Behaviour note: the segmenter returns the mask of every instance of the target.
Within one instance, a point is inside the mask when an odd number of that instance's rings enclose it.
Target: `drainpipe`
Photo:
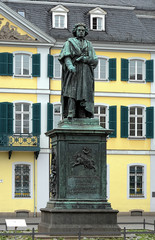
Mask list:
[[[34,215],[32,216],[36,217],[36,188],[35,175],[36,175],[35,172],[35,153],[34,156]]]

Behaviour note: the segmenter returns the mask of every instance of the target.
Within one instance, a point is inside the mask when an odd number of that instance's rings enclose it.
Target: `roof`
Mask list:
[[[26,19],[56,40],[64,40],[72,36],[72,29],[76,22],[84,22],[90,29],[90,23],[89,19],[90,17],[88,13],[96,7],[99,6],[107,12],[106,17],[106,31],[98,32],[100,31],[89,31],[89,34],[87,38],[91,41],[110,42],[137,43],[155,43],[155,0],[112,0],[85,0],[83,3],[83,0],[70,0],[52,1],[48,0],[44,1],[32,1],[8,1],[4,3],[15,11],[20,9],[25,10],[26,14]],[[56,6],[61,4],[69,10],[68,15],[68,29],[56,29],[52,28],[52,14],[50,10]],[[140,15],[141,17],[137,16]]]

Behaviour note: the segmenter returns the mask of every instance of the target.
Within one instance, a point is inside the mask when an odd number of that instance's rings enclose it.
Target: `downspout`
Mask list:
[[[32,216],[36,217],[36,185],[35,176],[36,178],[35,169],[35,153],[34,156],[34,215]]]

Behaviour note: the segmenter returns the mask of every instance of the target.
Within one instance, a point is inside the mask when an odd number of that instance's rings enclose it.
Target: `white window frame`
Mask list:
[[[132,164],[128,164],[127,167],[127,198],[132,200],[136,199],[134,200],[139,199],[146,199],[147,193],[147,168],[146,164],[140,163],[130,163]],[[134,166],[139,166],[143,167],[143,188],[142,186],[143,191],[143,195],[139,196],[130,196],[130,168],[131,166],[136,167]]]
[[[32,78],[32,53],[28,52],[20,51],[16,52],[14,52],[13,55],[14,56],[13,59],[14,59],[13,61],[14,77],[20,77],[24,78],[22,77],[27,78]],[[22,73],[20,74],[16,74],[16,55],[23,55],[21,56],[25,55],[29,56],[29,74],[23,74],[23,56],[21,62],[21,67]]]
[[[30,105],[29,114],[29,133],[22,133],[22,135],[31,134],[32,132],[32,102],[28,101],[24,101],[23,100],[19,101],[14,101],[13,104],[13,109],[14,109],[13,113],[14,119],[13,124],[14,134],[19,135],[19,133],[16,133],[15,130],[15,113],[16,115],[15,107],[16,103],[19,104],[24,104],[25,103]],[[22,124],[23,126],[23,123]]]
[[[12,165],[12,199],[32,199],[33,197],[33,167],[32,163],[28,162],[14,162]],[[15,166],[18,165],[23,165],[25,164],[30,166],[30,176],[29,174],[30,180],[29,188],[30,192],[30,197],[15,197],[15,193],[14,195],[15,191]]]
[[[69,11],[69,10],[61,5],[59,5],[51,9],[52,15],[52,26],[53,28],[62,29],[67,29],[67,14]],[[64,27],[60,27],[60,25],[58,26],[55,25],[55,17],[58,16],[63,16],[64,18]]]
[[[109,58],[105,56],[98,56],[98,64],[94,71],[97,71],[98,72],[97,76],[98,74],[97,79],[95,76],[95,80],[98,81],[108,81],[109,79]],[[100,62],[101,59],[106,61],[106,65],[105,70],[106,68],[105,78],[101,78],[101,74],[100,69],[101,71],[100,65],[101,67],[101,60]]]
[[[55,55],[53,55],[53,61],[54,59],[53,63],[54,62],[53,66],[54,66],[53,76],[54,74],[53,78],[56,79],[61,79],[62,71],[62,66],[58,60],[59,68],[59,76],[56,76],[56,66],[57,68],[56,62],[56,58],[60,57],[59,56],[58,54]]]
[[[55,116],[60,116],[60,122],[62,119],[62,104],[60,102],[56,102],[54,103],[53,104],[53,129],[56,128],[57,128],[57,124],[55,118]],[[60,106],[60,113],[55,113],[55,108],[58,106]]]
[[[98,7],[94,9],[90,11],[89,10],[90,18],[90,29],[94,31],[105,31],[105,16],[107,13],[103,10],[100,8]],[[94,18],[98,18],[96,19],[100,18],[102,22],[102,26],[99,30],[99,28],[95,29],[93,27],[93,20]],[[98,24],[97,25],[98,27]]]
[[[146,59],[137,57],[133,57],[128,59],[129,61],[129,82],[130,82],[134,83],[132,82],[139,83],[143,83],[145,82],[146,74],[146,70],[145,65]],[[137,80],[137,61],[141,61],[142,63],[142,80]],[[135,81],[134,79],[130,79],[130,74],[131,76],[130,71],[131,61],[135,61]]]
[[[94,117],[99,119],[99,126],[100,124],[100,117],[104,116],[106,119],[105,124],[106,126],[104,127],[108,129],[109,127],[109,105],[105,104],[101,103],[103,104],[97,103],[95,103],[94,108],[97,107],[98,107],[99,110],[101,106],[102,107],[105,107],[106,109],[106,113],[104,114],[100,114],[100,110],[97,115],[96,113],[95,115],[95,111],[94,113]]]
[[[132,105],[128,106],[128,138],[131,139],[144,139],[146,136],[146,106],[142,105]],[[142,136],[137,136],[137,113],[135,116],[136,121],[135,126],[135,134],[136,132],[135,136],[130,136],[130,116],[131,116],[133,115],[130,115],[130,108],[132,108],[133,107],[137,109],[138,108],[142,108],[143,113],[142,116],[143,116],[142,121],[142,134],[143,132]],[[133,116],[134,117],[134,114]]]

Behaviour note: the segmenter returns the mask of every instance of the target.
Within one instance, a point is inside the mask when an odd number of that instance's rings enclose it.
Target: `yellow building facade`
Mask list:
[[[4,3],[0,3],[0,100],[0,214],[13,216],[18,213],[26,212],[30,215],[37,216],[40,212],[40,208],[44,208],[49,199],[50,189],[49,177],[50,171],[51,152],[49,140],[44,133],[52,128],[56,128],[58,123],[62,119],[61,104],[61,66],[58,60],[59,55],[65,40],[56,39],[55,26],[47,33],[17,13]],[[155,87],[154,80],[155,56],[155,48],[138,43],[137,45],[117,42],[113,43],[103,41],[101,45],[95,39],[92,43],[98,57],[99,63],[94,73],[95,78],[94,107],[94,116],[99,119],[99,123],[105,128],[114,130],[114,135],[107,137],[107,198],[113,209],[118,209],[120,213],[129,213],[136,211],[144,213],[155,213],[155,183],[154,171],[155,167],[154,112],[155,103],[154,98]],[[65,18],[68,13],[67,6],[58,5],[46,11],[55,17],[60,11]],[[90,16],[97,13],[98,8],[95,13],[89,12]]]

